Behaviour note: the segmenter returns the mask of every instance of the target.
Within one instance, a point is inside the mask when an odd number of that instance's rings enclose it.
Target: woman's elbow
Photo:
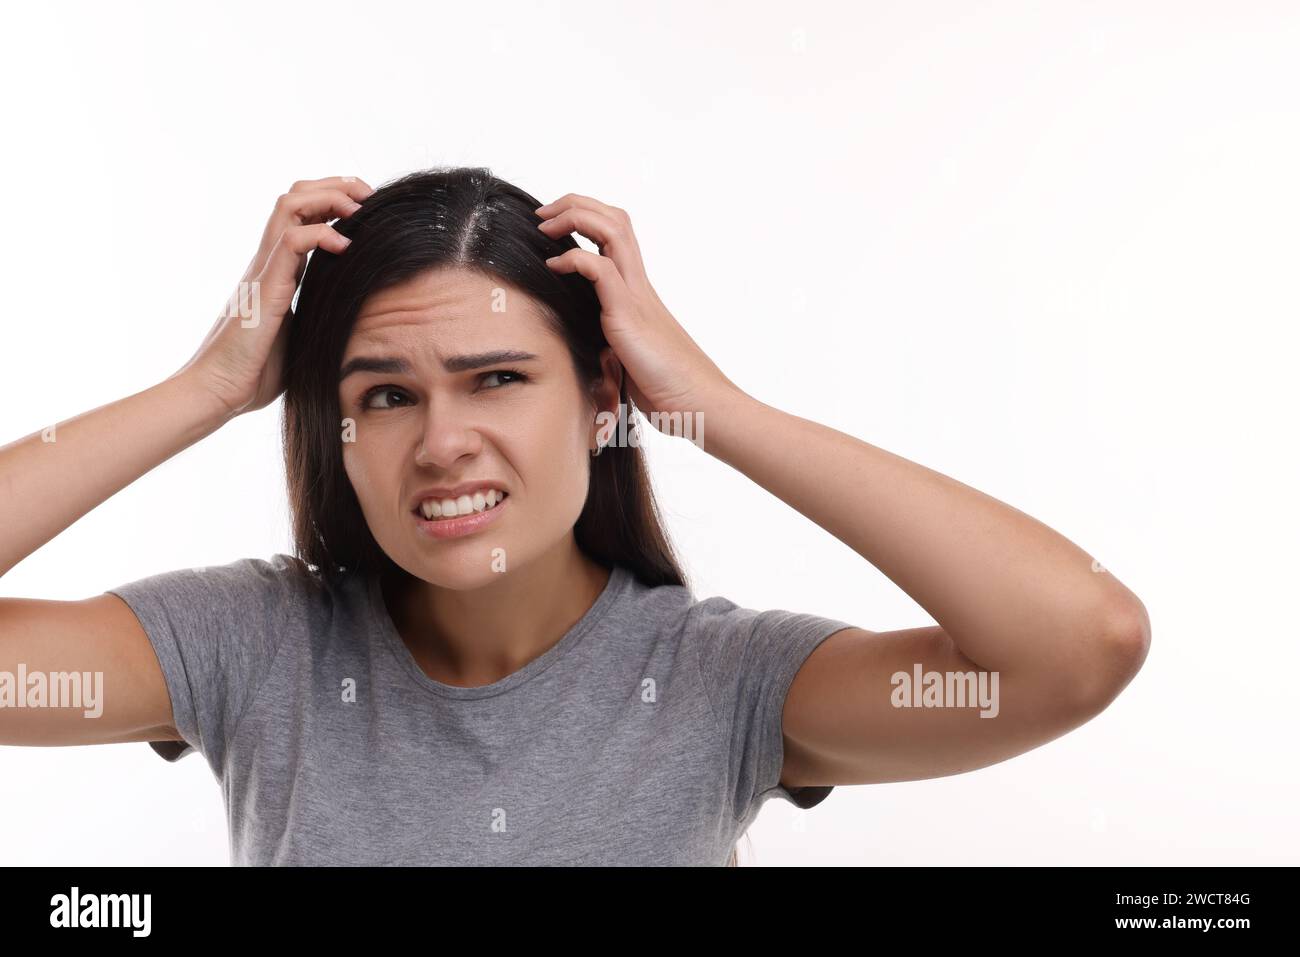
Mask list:
[[[1151,625],[1145,606],[1138,600],[1106,615],[1099,639],[1094,665],[1083,682],[1081,699],[1084,707],[1094,714],[1108,707],[1131,682],[1141,669],[1149,653],[1151,642]]]

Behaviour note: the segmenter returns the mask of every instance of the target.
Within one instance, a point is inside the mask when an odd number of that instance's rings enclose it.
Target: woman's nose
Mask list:
[[[416,455],[416,464],[448,468],[462,456],[478,454],[483,444],[476,429],[462,417],[444,413],[430,415],[426,421]]]

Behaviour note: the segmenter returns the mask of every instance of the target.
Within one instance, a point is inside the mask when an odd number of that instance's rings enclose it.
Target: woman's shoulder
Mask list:
[[[249,556],[209,565],[196,565],[161,571],[117,585],[107,591],[129,599],[191,603],[197,607],[206,606],[234,617],[261,605],[316,604],[333,599],[340,586],[331,582],[316,569],[291,554],[277,552],[265,557]]]
[[[700,599],[688,579],[681,582],[647,581],[630,567],[615,566],[625,582],[622,597],[624,607],[623,622],[650,625],[659,630],[667,629],[679,636],[691,636],[698,632],[712,630],[722,626],[734,628],[762,612],[756,609],[744,607],[722,595],[710,595]]]
[[[647,574],[631,565],[616,562],[611,565],[610,589],[616,592],[617,600],[626,605],[633,605],[643,609],[665,612],[685,610],[695,599],[688,585],[671,580],[666,580],[661,576]]]
[[[206,578],[242,587],[263,586],[272,590],[321,598],[338,589],[347,578],[327,576],[319,569],[288,553],[277,552],[265,557],[243,557],[224,564],[190,570]]]

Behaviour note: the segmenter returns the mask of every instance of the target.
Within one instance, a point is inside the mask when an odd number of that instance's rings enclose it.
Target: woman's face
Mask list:
[[[410,574],[441,587],[467,590],[563,548],[585,503],[599,408],[617,410],[617,366],[606,348],[605,377],[595,403],[581,388],[564,342],[543,323],[536,302],[513,286],[473,270],[447,268],[427,272],[370,296],[363,305],[343,356],[339,385],[344,465],[370,529],[383,551]],[[509,494],[490,523],[459,537],[433,537],[415,512],[427,489],[466,483],[501,488]],[[383,366],[348,368],[356,359],[383,360]],[[514,353],[510,358],[490,358],[490,353]]]

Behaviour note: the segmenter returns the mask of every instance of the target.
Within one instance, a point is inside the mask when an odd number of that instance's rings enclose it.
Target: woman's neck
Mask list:
[[[523,667],[558,643],[592,606],[606,586],[611,571],[582,552],[571,535],[555,549],[523,566],[498,575],[482,587],[470,590],[456,590],[440,587],[409,575],[383,584],[386,605],[397,631],[421,669],[433,679],[452,686],[475,687],[496,683]]]

